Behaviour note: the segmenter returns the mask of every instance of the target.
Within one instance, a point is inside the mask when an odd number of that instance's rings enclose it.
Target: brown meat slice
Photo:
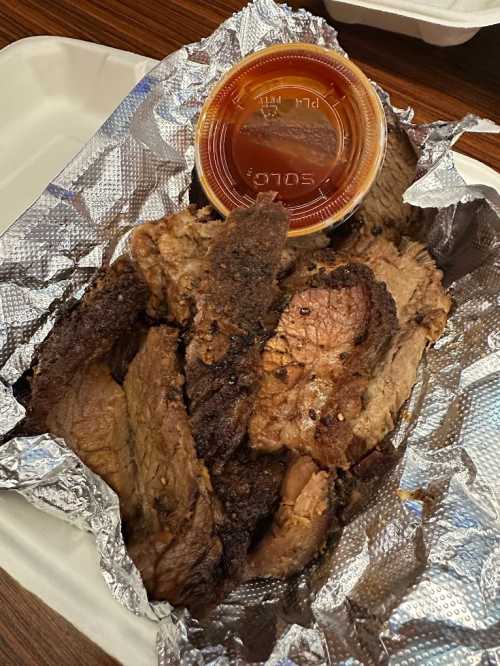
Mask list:
[[[63,396],[76,374],[81,372],[95,361],[100,359],[111,350],[117,339],[133,327],[139,314],[145,307],[148,290],[132,265],[126,258],[120,258],[110,268],[100,271],[80,302],[69,312],[64,313],[55,324],[51,332],[38,350],[31,382],[31,394],[26,427],[28,433],[47,431],[47,416]]]
[[[444,290],[442,282],[443,275],[422,243],[405,240],[397,247],[381,235],[372,239],[369,244],[364,242],[362,248],[354,247],[357,257],[372,269],[378,280],[385,282],[396,303],[399,321],[402,327],[408,323],[415,321],[427,331],[429,341],[434,341],[442,334],[451,304],[451,300]]]
[[[171,321],[184,326],[190,322],[194,313],[195,300],[201,281],[206,275],[208,267],[207,255],[213,241],[219,234],[224,224],[219,220],[211,219],[211,210],[208,206],[197,210],[193,205],[185,210],[159,221],[144,224],[138,227],[132,235],[131,244],[132,255],[150,289],[151,294],[148,306],[148,313],[155,318],[167,318]]]
[[[286,469],[286,456],[256,455],[244,445],[226,462],[219,474],[213,475],[214,489],[224,508],[224,516],[220,531],[224,549],[223,567],[232,582],[237,581],[242,571],[250,544],[261,522],[272,514],[278,505],[282,480]]]
[[[89,468],[104,479],[119,496],[121,512],[125,519],[133,518],[136,509],[135,488],[135,471],[129,443],[129,435],[126,400],[123,390],[114,380],[108,367],[102,363],[93,363],[88,368],[77,374],[66,388],[65,393],[49,412],[46,418],[46,427],[54,435],[64,438],[66,442]]]
[[[232,230],[232,218],[226,223],[210,220],[208,208],[197,213],[192,209],[159,222],[142,226],[135,232],[132,242],[132,252],[154,296],[150,304],[150,313],[164,316],[166,311],[175,322],[185,326],[190,323],[196,306],[204,303],[205,296],[224,299],[232,276],[228,274],[234,264],[233,272],[238,270],[238,257],[230,257],[233,250],[246,254],[255,253],[256,241],[245,246],[246,240],[241,236],[258,231],[262,234],[273,225],[273,216],[277,210],[282,218],[282,210],[273,203],[259,212],[263,228],[257,229],[259,221],[247,213],[243,214],[238,230]],[[218,495],[227,506],[220,531],[224,544],[224,569],[236,578],[246,556],[246,552],[255,527],[261,518],[269,513],[277,500],[284,466],[273,457],[262,456],[255,461],[242,450],[227,464],[222,474],[214,475],[214,483]],[[251,341],[255,336],[254,327],[260,336],[262,329],[257,311],[254,321],[243,331],[248,334],[233,338],[231,352],[205,374],[205,386],[197,385],[200,393],[206,390],[209,398],[215,390],[214,384],[217,380],[223,388],[224,395],[212,400],[215,410],[222,403],[227,411],[231,410],[226,419],[214,423],[213,428],[231,428],[230,419],[241,424],[241,437],[244,433],[249,402],[245,390],[252,390],[258,378],[259,350]],[[241,266],[243,281],[236,277],[235,284],[243,286],[253,278],[244,273],[246,267],[244,262]],[[260,495],[254,492],[260,478],[268,480]],[[273,310],[273,306],[262,307],[262,318],[266,326],[268,310]],[[239,374],[236,386],[228,374],[231,368]],[[213,284],[225,278],[225,290]],[[228,273],[222,261],[230,259]],[[235,314],[236,332],[242,334]],[[224,240],[217,240],[227,225]],[[276,231],[270,228],[271,240],[276,237]],[[243,517],[235,521],[231,516],[236,513]],[[249,268],[259,270],[259,262]],[[223,246],[216,251],[215,241]],[[273,287],[272,274],[268,286]],[[213,273],[208,273],[212,261]],[[208,411],[205,407],[204,414],[206,420]],[[215,300],[214,306],[218,307],[219,301]],[[266,269],[263,261],[261,271]],[[217,412],[214,418],[221,419]],[[191,409],[196,407],[192,400]]]
[[[325,471],[321,471],[309,456],[300,456],[290,464],[282,485],[280,506],[274,517],[272,526],[255,549],[249,556],[245,573],[245,578],[270,577],[285,577],[302,570],[323,546],[334,518],[330,500],[330,477]]]
[[[276,300],[277,294],[276,278],[287,233],[288,221],[285,209],[268,195],[260,195],[255,205],[246,209],[237,209],[229,216],[223,229],[209,251],[208,259],[209,275],[204,281],[196,303],[197,309],[190,341],[186,353],[186,379],[192,425],[198,452],[210,468],[217,464],[219,469],[242,442],[260,378],[260,345],[265,329],[264,322]]]
[[[370,268],[378,281],[385,283],[396,303],[398,319],[401,326],[417,317],[422,324],[424,318],[431,327],[433,340],[442,333],[451,302],[443,289],[442,280],[443,275],[422,243],[403,239],[397,246],[384,235],[362,236],[354,235],[349,252],[338,252],[330,248],[314,251],[306,257],[302,257],[289,277],[282,282],[285,290],[291,294],[304,289],[324,274],[350,262],[362,263]]]
[[[285,448],[309,455],[325,467],[349,466],[344,449],[335,439],[328,441],[321,437],[322,427],[344,419],[341,413],[330,414],[329,403],[340,388],[356,401],[383,358],[397,328],[397,322],[394,302],[383,284],[375,281],[372,271],[362,264],[348,264],[329,273],[325,272],[314,277],[311,287],[295,294],[282,316],[274,337],[267,342],[263,355],[264,378],[255,405],[249,428],[251,446],[259,451],[275,452]]]
[[[409,233],[412,225],[418,217],[419,213],[417,209],[403,202],[404,191],[415,181],[417,157],[405,133],[397,128],[389,126],[386,153],[383,165],[374,184],[366,196],[356,215],[357,220],[361,223],[360,231],[361,235],[368,237],[383,230],[391,240],[398,241],[401,236]]]
[[[183,380],[177,356],[178,332],[166,326],[150,328],[142,347],[131,363],[124,383],[137,466],[137,491],[140,502],[140,514],[133,526],[128,545],[130,554],[141,574],[150,596],[155,599],[166,599],[172,603],[193,607],[207,599],[213,591],[215,571],[221,557],[221,544],[216,534],[217,506],[213,499],[210,481],[206,468],[197,458],[182,394]]]
[[[443,331],[451,303],[442,286],[442,273],[436,267],[429,254],[420,243],[404,240],[397,246],[383,235],[359,236],[352,240],[350,254],[336,253],[331,250],[323,250],[312,254],[307,260],[302,262],[286,282],[286,288],[292,292],[303,289],[314,280],[320,279],[324,273],[352,261],[360,262],[370,267],[378,281],[385,283],[396,304],[399,326],[386,355],[362,394],[362,405],[353,401],[353,391],[340,391],[332,395],[335,399],[325,407],[332,418],[318,427],[316,435],[320,441],[335,438],[339,441],[351,440],[352,447],[349,456],[354,463],[392,430],[400,408],[409,395],[415,381],[417,368],[427,344],[437,339]],[[334,416],[340,413],[344,418],[340,422]]]
[[[437,269],[433,260],[421,244],[414,242],[405,242],[398,248],[382,236],[372,241],[361,260],[371,267],[377,279],[384,281],[396,303],[400,328],[393,340],[383,363],[369,384],[363,397],[363,408],[350,425],[358,447],[357,454],[358,458],[378,443],[394,426],[399,410],[408,397],[415,382],[417,369],[427,345],[438,339],[443,332],[451,305],[451,300],[442,287],[442,272]]]

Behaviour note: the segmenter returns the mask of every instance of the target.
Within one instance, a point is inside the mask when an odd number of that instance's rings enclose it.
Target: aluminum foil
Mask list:
[[[60,441],[48,435],[10,439],[0,449],[0,489],[17,491],[38,507],[93,533],[104,577],[111,593],[132,612],[158,622],[158,664],[278,664],[285,665],[364,664],[500,664],[500,524],[498,503],[500,468],[500,201],[492,187],[467,186],[454,167],[450,146],[463,131],[500,131],[493,123],[469,116],[460,122],[412,125],[412,111],[393,108],[387,95],[379,88],[389,121],[406,131],[419,156],[418,180],[406,193],[406,201],[426,209],[425,240],[445,271],[456,304],[445,333],[422,361],[414,391],[391,441],[405,453],[381,486],[374,489],[365,510],[346,527],[339,541],[325,559],[291,582],[263,581],[241,586],[201,624],[184,611],[174,610],[167,604],[149,604],[138,573],[122,545],[117,496]],[[185,47],[165,59],[136,86],[87,145],[0,240],[0,432],[5,438],[25,412],[13,396],[12,385],[31,364],[35,346],[48,334],[60,306],[70,298],[78,298],[98,268],[122,251],[129,229],[146,220],[155,219],[186,206],[194,161],[193,141],[195,120],[208,91],[226,70],[249,53],[274,43],[300,41],[320,44],[341,51],[335,30],[321,19],[267,0],[256,0],[226,22],[209,38]]]

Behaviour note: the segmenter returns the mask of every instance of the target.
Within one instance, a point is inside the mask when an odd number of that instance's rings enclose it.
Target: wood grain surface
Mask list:
[[[0,665],[5,666],[57,666],[73,666],[86,665],[115,666],[118,662],[107,655],[97,646],[80,633],[67,621],[44,604],[35,596],[24,589],[4,571],[0,570]]]
[[[394,103],[402,107],[413,106],[418,122],[460,118],[471,112],[500,122],[500,25],[484,29],[466,45],[446,48],[434,47],[417,40],[367,27],[338,24],[341,44],[370,77],[379,82],[391,95]],[[0,0],[0,48],[23,37],[45,34],[72,37],[104,44],[159,59],[186,43],[195,41],[211,33],[222,21],[245,4],[239,0]],[[32,595],[18,586],[6,573],[0,571],[0,662],[1,666],[20,665],[105,665],[115,663],[64,620]],[[500,137],[472,135],[460,141],[459,149],[500,171]],[[321,0],[293,0],[288,4],[305,7],[318,14],[325,15]]]

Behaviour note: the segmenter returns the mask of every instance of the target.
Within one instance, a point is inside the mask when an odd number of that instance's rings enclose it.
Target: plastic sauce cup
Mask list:
[[[198,122],[196,134],[196,166],[201,185],[212,204],[225,216],[235,207],[251,205],[260,191],[275,191],[290,214],[290,236],[304,235],[343,221],[354,212],[373,183],[383,161],[386,141],[386,121],[381,103],[371,83],[358,67],[337,52],[308,44],[297,43],[270,47],[245,58],[222,78],[205,102]]]

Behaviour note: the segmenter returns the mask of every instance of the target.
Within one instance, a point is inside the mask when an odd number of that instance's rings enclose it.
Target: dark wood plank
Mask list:
[[[402,107],[414,106],[419,123],[441,119],[457,119],[469,112],[500,121],[500,25],[484,29],[466,45],[448,48],[433,47],[418,40],[361,26],[338,24],[340,42],[367,74],[389,91],[395,104]],[[0,48],[22,37],[42,34],[66,36],[105,44],[159,59],[186,43],[195,41],[209,34],[226,18],[246,4],[240,0],[72,0],[0,0]],[[115,663],[58,615],[0,571],[0,665],[105,665]],[[474,135],[463,139],[460,145],[462,151],[500,170],[500,141],[499,137]],[[305,7],[316,13],[326,16],[321,0],[290,0],[289,5]]]
[[[49,608],[35,596],[23,588],[6,573],[0,569],[0,665],[5,666],[87,666],[93,665],[113,666],[119,663],[107,655],[98,647],[79,632],[61,616]]]

